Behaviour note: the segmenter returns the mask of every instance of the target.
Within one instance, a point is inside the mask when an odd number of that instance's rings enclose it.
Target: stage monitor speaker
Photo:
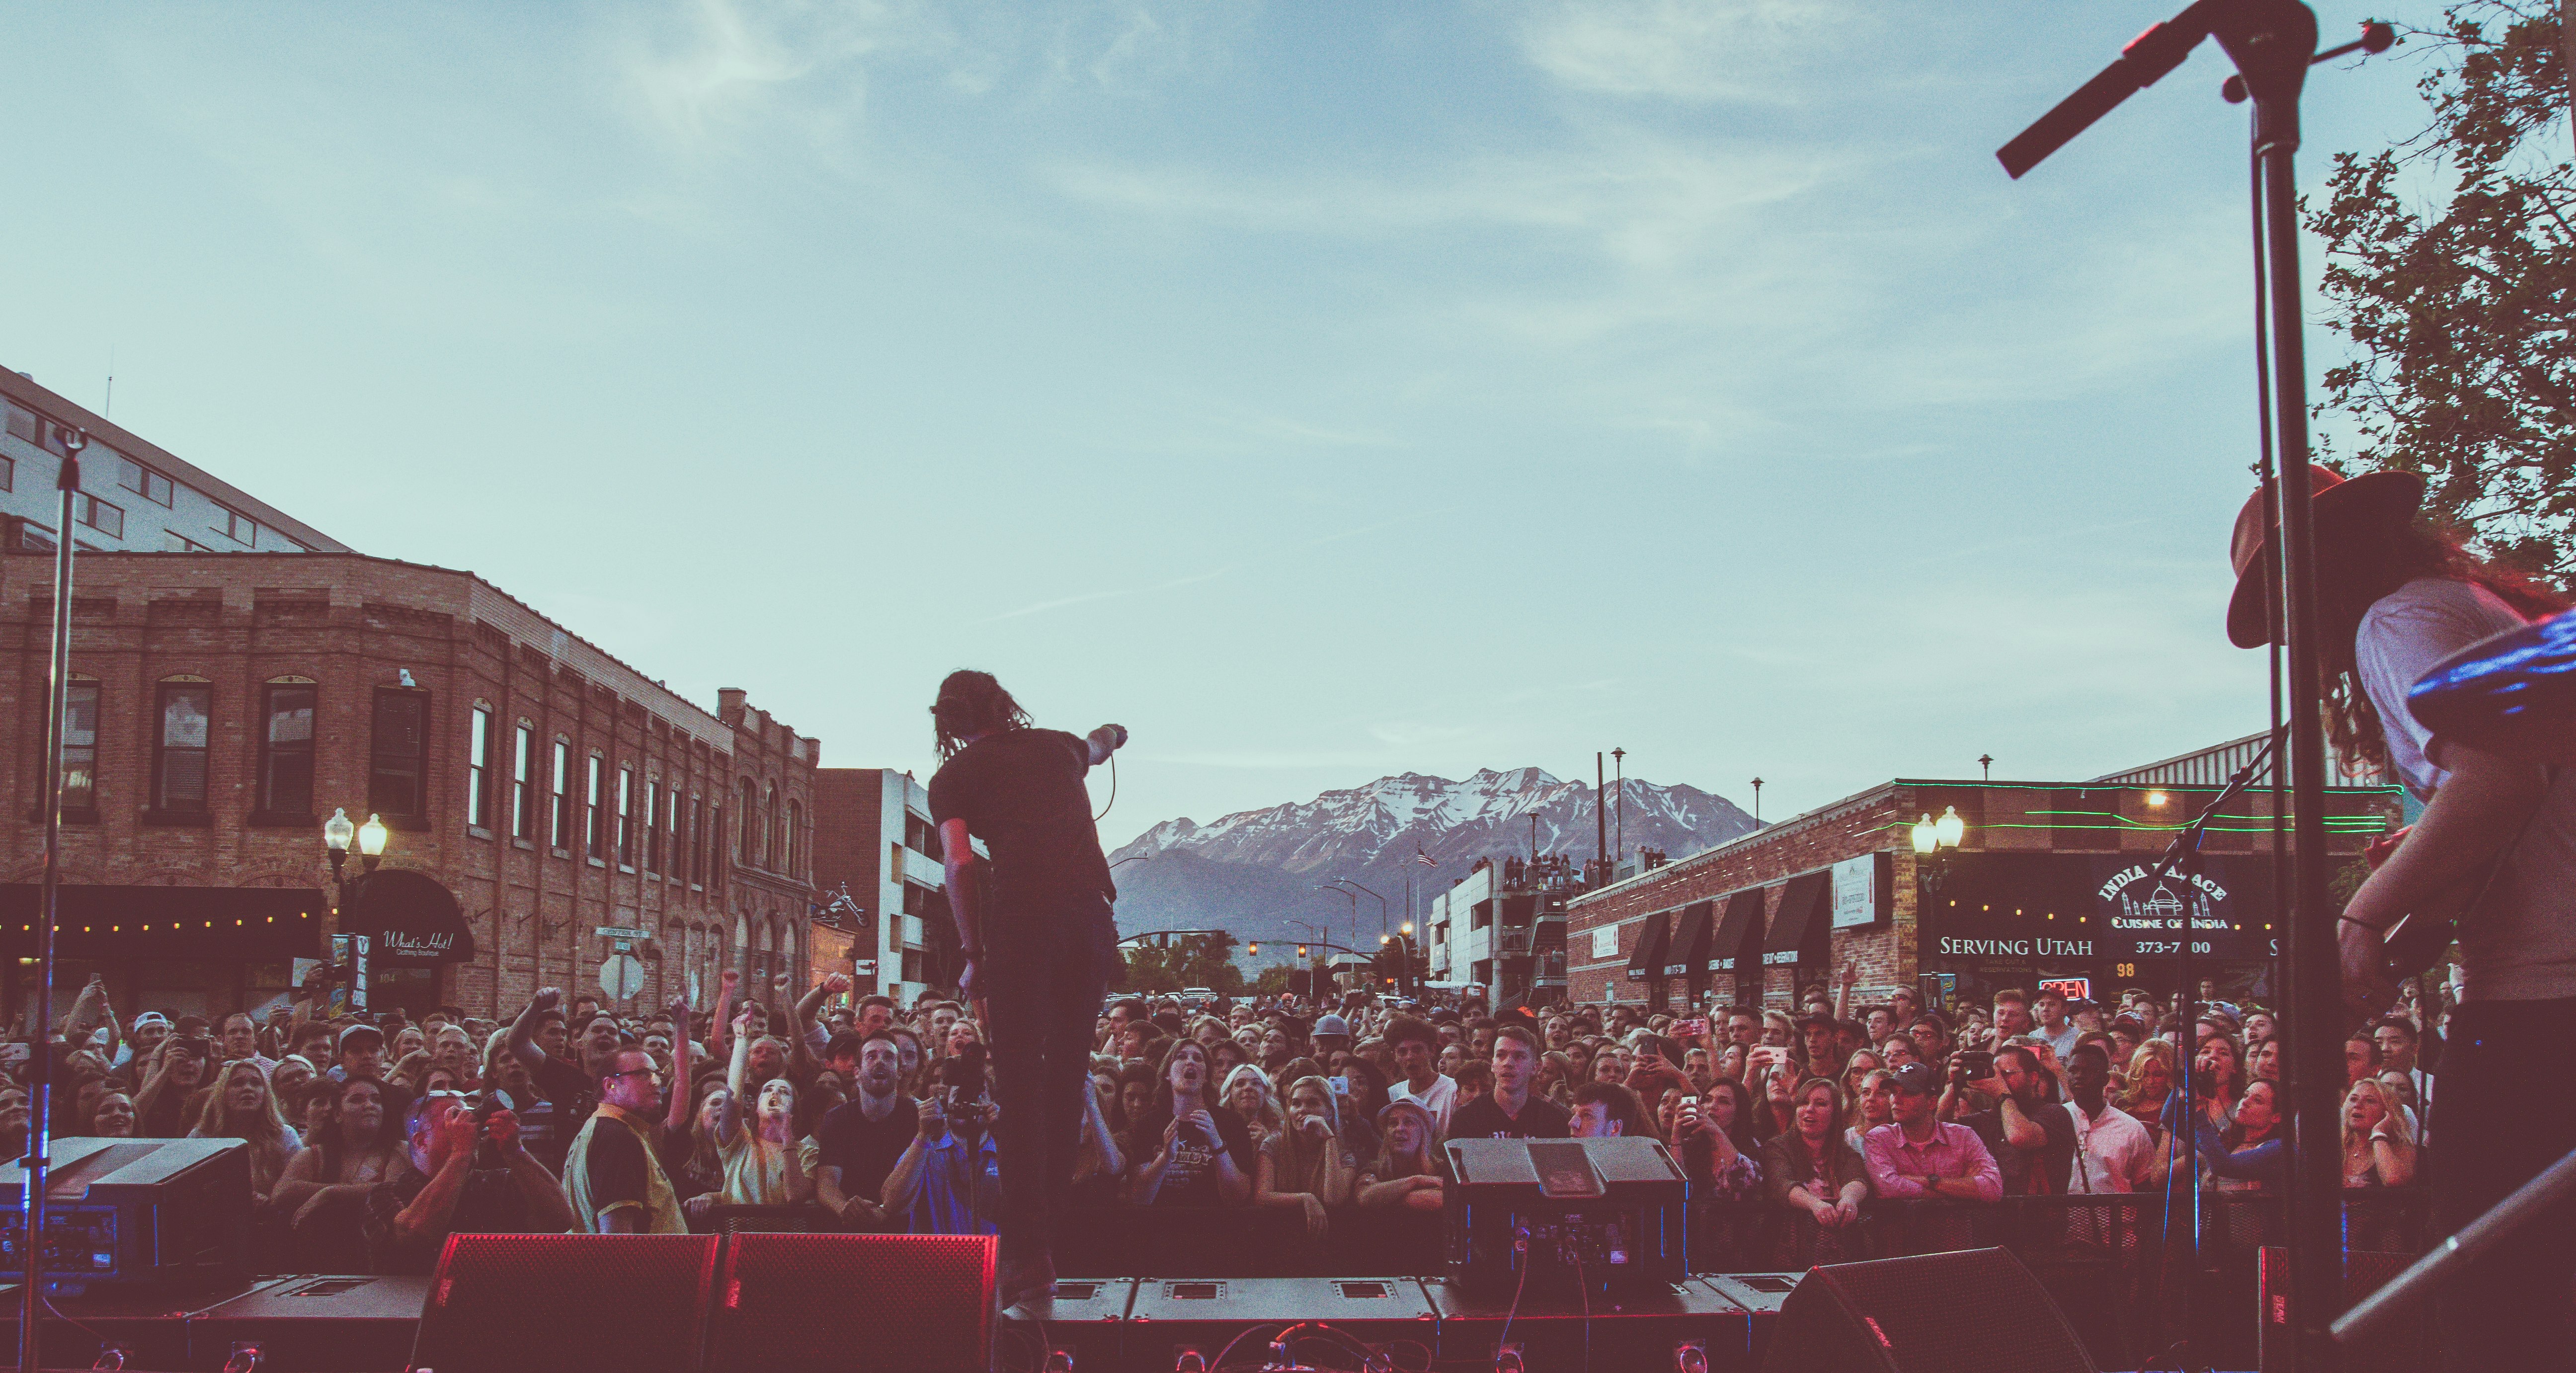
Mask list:
[[[447,1373],[555,1373],[578,1368],[620,1369],[627,1373],[697,1373],[703,1349],[721,1238],[707,1235],[461,1234],[450,1236],[433,1276],[409,1366]]]
[[[1278,1277],[1274,1278],[1150,1278],[1139,1280],[1126,1329],[1126,1367],[1151,1373],[1190,1368],[1218,1369],[1219,1364],[1257,1366],[1271,1362],[1271,1341],[1296,1326],[1320,1322],[1402,1368],[1425,1368],[1435,1355],[1438,1321],[1418,1279],[1387,1277],[1324,1278]],[[1296,1338],[1285,1365],[1355,1368],[1361,1356],[1344,1341],[1316,1330]]]
[[[2004,1249],[1989,1248],[1815,1267],[1802,1279],[1784,1303],[1761,1368],[1768,1373],[2098,1373],[2081,1340],[2030,1271]]]
[[[2388,1373],[2437,1367],[2441,1365],[2431,1302],[2425,1302],[2399,1317],[2389,1330],[2359,1345],[2342,1347],[2342,1367],[2346,1373]],[[2291,1367],[2287,1302],[2288,1250],[2266,1245],[2259,1254],[2258,1368],[2266,1373]],[[2405,1252],[2351,1251],[2345,1254],[2344,1310],[2395,1279],[2421,1256]]]
[[[423,1275],[309,1275],[263,1283],[251,1292],[193,1314],[187,1322],[188,1368],[199,1373],[219,1373],[245,1352],[251,1354],[260,1373],[340,1373],[344,1370],[389,1370],[402,1368],[412,1349],[433,1279]]]
[[[996,1335],[996,1365],[1015,1370],[1069,1370],[1073,1373],[1115,1373],[1124,1367],[1124,1340],[1127,1317],[1138,1284],[1136,1278],[1058,1278],[1048,1294],[1029,1298],[1004,1311]]]
[[[1441,1278],[1423,1284],[1438,1315],[1438,1361],[1444,1365],[1482,1369],[1507,1366],[1506,1349],[1516,1351],[1519,1367],[1531,1370],[1689,1370],[1693,1373],[1742,1373],[1749,1368],[1749,1311],[1712,1286],[1692,1281],[1590,1296],[1588,1307],[1581,1296],[1520,1300],[1490,1296]]]
[[[818,1373],[822,1370],[897,1373],[983,1373],[990,1361],[997,1242],[989,1236],[740,1233],[726,1240],[707,1369],[712,1373]]]
[[[1798,1272],[1755,1272],[1706,1275],[1693,1279],[1746,1311],[1746,1368],[1759,1368],[1778,1322],[1780,1309],[1805,1274]]]
[[[50,1146],[43,1268],[51,1291],[68,1294],[102,1287],[217,1282],[251,1275],[251,1175],[248,1145],[239,1139],[155,1139],[56,1137]],[[15,1161],[0,1168],[0,1271],[23,1272],[25,1174]]]
[[[1685,1203],[1688,1183],[1662,1142],[1644,1138],[1541,1140],[1460,1138],[1444,1145],[1455,1183],[1445,1191],[1444,1234],[1449,1279],[1484,1295],[1598,1293],[1657,1290],[1679,1282],[1687,1275]]]

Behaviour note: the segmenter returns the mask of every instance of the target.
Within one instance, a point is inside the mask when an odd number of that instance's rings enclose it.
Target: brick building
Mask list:
[[[593,989],[621,952],[640,965],[639,1005],[689,992],[704,1005],[721,966],[804,985],[812,851],[812,779],[820,748],[727,690],[711,715],[472,574],[347,553],[105,553],[81,557],[73,607],[72,708],[67,740],[61,988],[102,973],[118,1008],[218,1012],[274,999],[316,960],[355,956],[355,936],[368,936],[371,1004],[509,1014],[540,984]],[[51,608],[50,558],[0,556],[0,791],[17,800],[0,819],[0,944],[19,956],[32,951]],[[345,912],[333,914],[320,825],[336,809],[381,816],[391,832],[378,878],[350,884]]]
[[[2234,996],[2273,996],[2274,931],[2270,793],[2258,790],[2236,800],[2207,831],[2198,880],[2142,881],[2177,829],[2216,795],[2217,786],[1898,780],[1576,898],[1569,904],[1568,953],[1572,999],[1677,1008],[1732,1004],[1792,1008],[1802,988],[1830,983],[1846,962],[1857,965],[1861,999],[1907,984],[1945,1008],[2005,987],[2066,979],[2098,992],[2128,985],[2174,990],[2186,922],[2194,942],[2195,972]],[[2384,787],[2330,788],[2327,821],[2335,852],[2354,854],[2391,824],[2396,798]],[[1963,826],[1959,845],[1917,855],[1910,834],[1917,820],[1955,812]]]

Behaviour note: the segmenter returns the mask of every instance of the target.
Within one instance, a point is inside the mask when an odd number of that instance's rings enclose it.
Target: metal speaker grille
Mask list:
[[[558,1373],[567,1368],[614,1368],[633,1373],[693,1373],[702,1350],[720,1240],[714,1236],[459,1234],[450,1237],[432,1281],[410,1362],[414,1368],[502,1373]]]
[[[710,1373],[788,1373],[802,1369],[881,1370],[891,1373],[979,1373],[988,1367],[996,1255],[992,1237],[743,1233],[728,1240],[709,1365]]]

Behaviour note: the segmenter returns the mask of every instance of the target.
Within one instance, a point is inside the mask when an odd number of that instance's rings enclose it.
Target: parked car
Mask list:
[[[1192,1009],[1204,1007],[1218,999],[1215,989],[1204,987],[1185,987],[1181,993],[1181,1000],[1185,1007]]]

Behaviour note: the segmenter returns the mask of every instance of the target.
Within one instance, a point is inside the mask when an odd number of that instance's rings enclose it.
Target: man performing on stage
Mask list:
[[[1118,954],[1111,904],[1115,893],[1093,820],[1084,776],[1127,740],[1124,727],[1105,724],[1086,738],[1038,728],[989,673],[959,670],[944,679],[932,709],[942,766],[929,784],[929,805],[939,836],[952,912],[967,961],[959,986],[986,1027],[995,1074],[993,1135],[1000,1151],[999,1282],[1004,1307],[1045,1291],[1054,1278],[1051,1249],[1079,1148],[1094,1026]],[[985,842],[991,863],[977,865],[971,839]]]

